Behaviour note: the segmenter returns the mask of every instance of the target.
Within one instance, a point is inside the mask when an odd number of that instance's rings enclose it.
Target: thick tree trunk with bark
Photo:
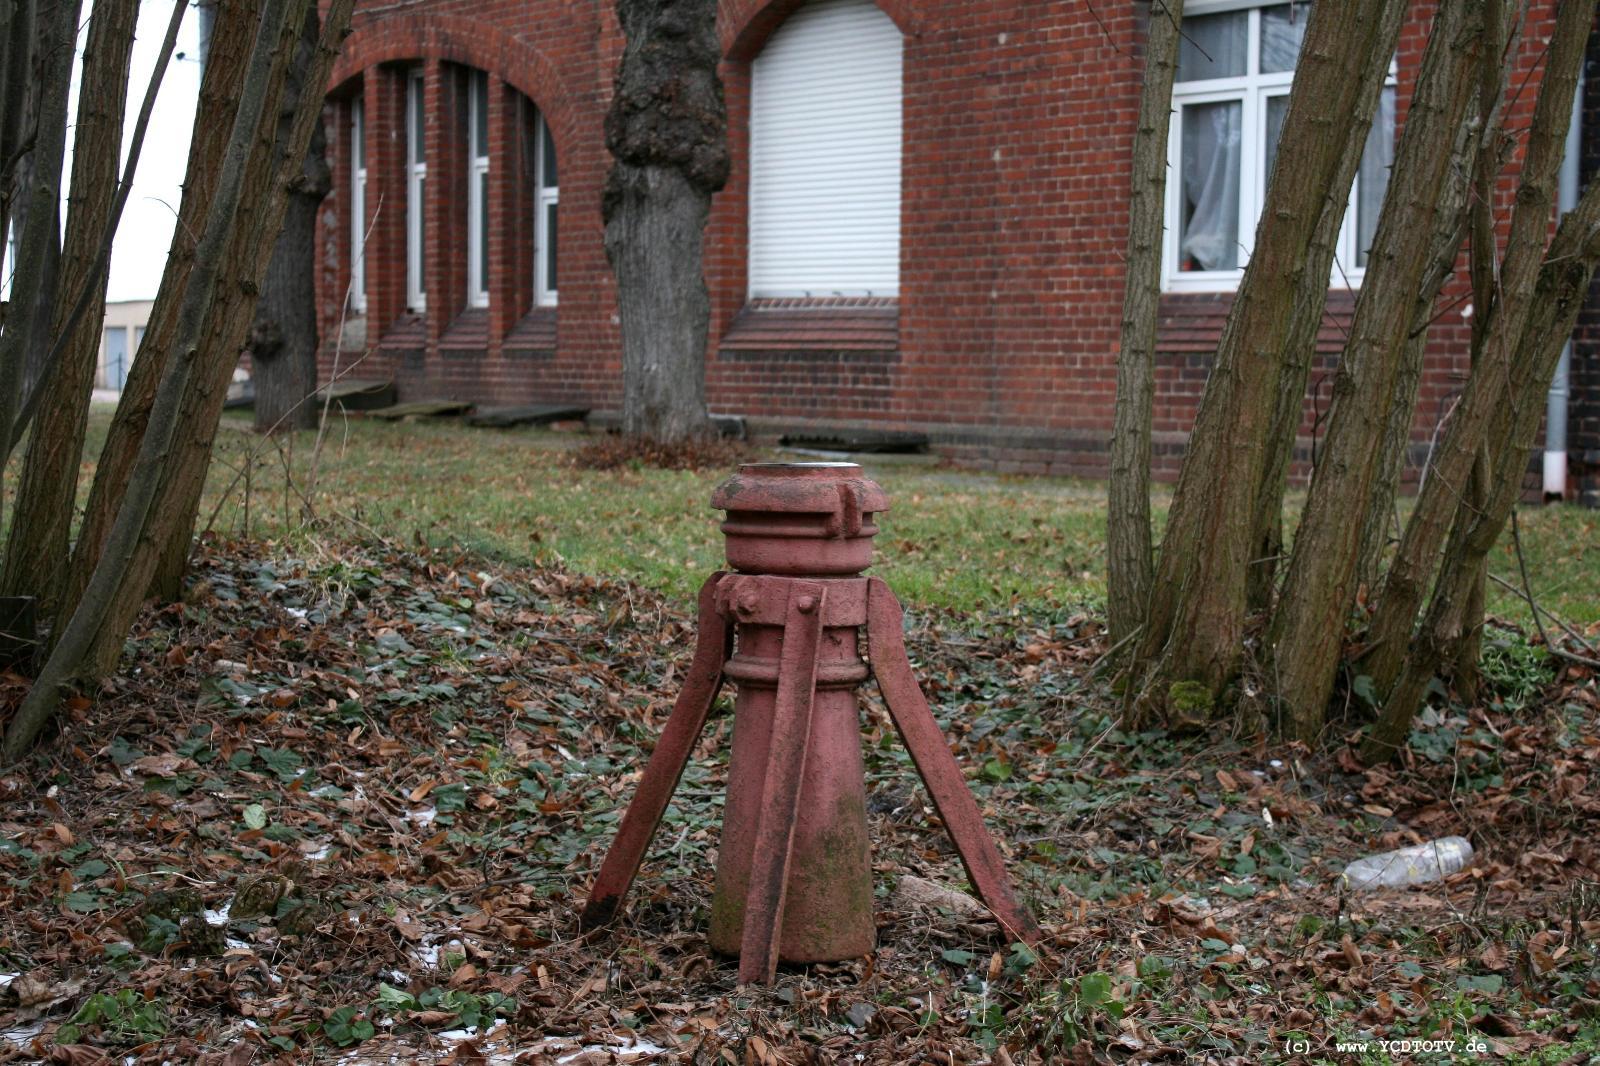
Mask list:
[[[1497,409],[1519,399],[1507,384],[1514,378],[1525,323],[1529,320],[1535,286],[1539,282],[1573,92],[1594,8],[1593,0],[1562,0],[1549,46],[1498,281],[1494,313],[1479,362],[1470,377],[1440,443],[1382,589],[1367,640],[1370,650],[1361,665],[1381,696],[1390,692],[1406,659],[1416,615],[1435,574],[1438,553],[1456,517]]]
[[[1297,534],[1282,599],[1269,630],[1266,644],[1284,732],[1309,742],[1319,735],[1342,650],[1346,620],[1354,603],[1362,526],[1350,517],[1367,502],[1380,458],[1388,414],[1415,309],[1415,296],[1426,269],[1441,191],[1446,187],[1457,131],[1463,124],[1484,60],[1484,0],[1466,0],[1440,7],[1423,61],[1369,258],[1368,268],[1336,379],[1329,430]]]
[[[1253,253],[1231,310],[1180,475],[1137,659],[1154,666],[1129,689],[1134,723],[1156,718],[1183,725],[1208,716],[1223,687],[1234,678],[1241,658],[1256,503],[1265,468],[1265,450],[1282,368],[1282,355],[1309,247],[1329,197],[1348,198],[1349,188],[1334,188],[1370,66],[1387,64],[1396,42],[1384,36],[1397,0],[1326,0],[1313,6]]]
[[[1305,405],[1305,397],[1336,259],[1339,237],[1347,212],[1349,199],[1331,196],[1323,203],[1322,214],[1309,247],[1283,354],[1283,365],[1265,452],[1265,467],[1255,510],[1252,557],[1247,579],[1247,605],[1252,612],[1269,608],[1284,549],[1283,505]],[[1360,168],[1365,145],[1388,71],[1385,67],[1373,66],[1366,70],[1359,100],[1358,121],[1352,125],[1333,188],[1350,189]],[[1381,26],[1379,33],[1385,38],[1396,36],[1406,8],[1397,4],[1384,12],[1392,23]]]
[[[320,410],[309,400],[316,390],[318,337],[314,279],[316,218],[321,203],[331,189],[331,172],[327,162],[325,133],[320,114],[313,127],[311,143],[301,173],[291,185],[282,228],[268,266],[246,346],[251,357],[255,399],[255,428],[261,433],[315,428]],[[280,110],[280,140],[286,140],[295,114],[292,106]],[[286,104],[298,102],[298,92],[285,95]]]
[[[43,615],[48,613],[69,558],[69,540],[91,390],[97,363],[106,284],[104,272],[98,269],[101,249],[117,193],[119,160],[132,44],[139,6],[137,0],[95,0],[86,46],[76,128],[69,213],[63,254],[64,270],[59,284],[52,340],[68,330],[56,367],[39,404],[22,471],[0,577],[0,595],[36,597]],[[88,285],[91,301],[75,322],[68,302]]]
[[[1153,565],[1150,505],[1150,475],[1155,346],[1158,322],[1168,143],[1174,83],[1179,51],[1183,0],[1153,0],[1146,40],[1146,65],[1132,155],[1129,230],[1113,436],[1111,441],[1107,536],[1108,576],[1108,608],[1112,645],[1127,641],[1140,627],[1149,596]]]
[[[726,113],[717,66],[721,54],[716,29],[716,0],[617,0],[617,11],[627,41],[606,120],[607,145],[614,158],[602,199],[607,257],[617,278],[624,375],[623,431],[670,443],[713,432],[705,404],[704,376],[710,308],[702,267],[702,234],[712,195],[724,185],[730,168],[726,142]]]

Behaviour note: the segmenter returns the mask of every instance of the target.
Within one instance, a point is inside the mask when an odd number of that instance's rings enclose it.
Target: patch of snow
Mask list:
[[[216,911],[207,909],[203,911],[203,915],[208,924],[215,926],[224,925],[229,921],[231,906],[231,900]]]
[[[0,974],[0,989],[6,988],[16,979],[21,975],[19,974]]]
[[[407,818],[420,827],[426,827],[433,822],[438,813],[436,808],[432,806],[408,812]]]
[[[43,1031],[44,1024],[42,1020],[8,1030],[0,1034],[0,1040],[10,1044],[19,1049],[27,1049]]]
[[[247,942],[234,938],[225,938],[225,944],[228,949],[236,949],[253,950],[252,946]]]
[[[652,1057],[666,1053],[668,1049],[646,1041],[634,1039],[622,1044],[602,1044],[586,1045],[577,1050],[561,1056],[556,1060],[558,1064],[568,1063],[593,1052],[607,1053],[623,1061]]]

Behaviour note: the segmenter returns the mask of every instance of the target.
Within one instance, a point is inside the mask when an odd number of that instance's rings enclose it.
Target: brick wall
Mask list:
[[[757,427],[873,425],[927,431],[941,452],[998,469],[1103,474],[1114,399],[1129,156],[1142,68],[1143,4],[1132,1],[1022,3],[1018,0],[879,0],[905,37],[900,297],[889,304],[753,307],[746,299],[750,63],[799,0],[722,0],[719,11],[734,171],[712,206],[705,257],[713,311],[707,390],[713,411],[747,415]],[[608,161],[601,127],[622,42],[611,5],[554,0],[424,0],[403,6],[361,4],[330,89],[328,119],[348,131],[349,100],[361,94],[367,115],[368,315],[324,354],[324,375],[373,346],[354,376],[393,377],[407,397],[446,395],[484,402],[575,401],[606,412],[620,406],[620,365],[613,284],[602,251],[599,197]],[[1230,296],[1176,293],[1164,299],[1155,419],[1157,472],[1175,474]],[[487,311],[465,309],[464,66],[488,70],[491,82],[491,302]],[[405,313],[403,70],[421,62],[427,75],[429,116],[428,313],[420,318]],[[532,307],[531,179],[515,146],[534,105],[551,123],[560,166],[560,307]],[[1432,337],[1415,434],[1424,440],[1461,384],[1467,337],[1459,287],[1449,290]],[[348,134],[332,138],[337,188],[325,207],[320,281],[325,336],[336,337],[348,274]],[[1329,374],[1354,302],[1348,293],[1334,293],[1311,382],[1301,451],[1305,456],[1331,389]],[[1593,319],[1577,383],[1587,397],[1573,428],[1600,449],[1600,323]],[[1420,0],[1401,38],[1397,91],[1402,119],[1425,41],[1430,4]],[[1521,67],[1534,68],[1551,25],[1546,11],[1527,25]],[[1535,75],[1507,124],[1524,129],[1537,87]]]

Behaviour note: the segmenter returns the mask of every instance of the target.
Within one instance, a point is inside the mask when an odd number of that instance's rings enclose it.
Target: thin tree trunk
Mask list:
[[[1594,7],[1594,0],[1559,0],[1555,33],[1551,37],[1502,262],[1494,317],[1478,367],[1472,373],[1440,443],[1386,579],[1366,638],[1370,650],[1361,664],[1380,695],[1389,693],[1405,660],[1418,609],[1437,569],[1438,552],[1454,519],[1495,410],[1516,398],[1505,386],[1511,378],[1531,298],[1540,275],[1572,99]]]
[[[1411,325],[1396,375],[1375,476],[1366,506],[1361,509],[1362,531],[1356,579],[1359,596],[1363,589],[1369,597],[1376,589],[1391,530],[1396,521],[1395,503],[1410,441],[1418,397],[1425,351],[1436,302],[1445,282],[1452,276],[1465,231],[1464,208],[1472,164],[1483,127],[1481,118],[1463,125],[1458,138],[1445,190],[1441,196],[1434,233],[1429,243],[1429,263],[1418,289]]]
[[[1235,676],[1242,652],[1248,568],[1257,495],[1265,466],[1264,451],[1282,367],[1282,353],[1307,251],[1328,197],[1347,198],[1350,189],[1334,187],[1369,66],[1388,63],[1395,41],[1382,35],[1395,0],[1324,0],[1312,9],[1255,245],[1224,330],[1176,490],[1137,659],[1154,664],[1139,684],[1130,684],[1132,722],[1161,718],[1177,723],[1207,716],[1224,686]]]
[[[54,713],[60,688],[77,674],[118,601],[141,598],[142,587],[130,587],[129,570],[144,538],[145,528],[157,499],[160,476],[176,431],[186,380],[196,360],[206,312],[241,201],[246,158],[273,89],[274,59],[287,7],[296,0],[266,0],[218,181],[183,300],[174,339],[178,353],[162,376],[150,423],[105,549],[96,565],[84,597],[9,726],[0,755],[9,762],[19,759]],[[294,6],[303,11],[303,0]]]
[[[626,42],[606,123],[607,145],[614,159],[602,198],[606,253],[617,279],[624,376],[623,431],[670,443],[711,433],[704,383],[710,307],[702,266],[702,236],[712,194],[723,187],[729,171],[723,91],[717,72],[720,51],[716,29],[717,0],[617,0],[617,10]]]
[[[146,430],[157,387],[166,366],[187,281],[192,268],[197,235],[203,227],[218,178],[230,128],[229,116],[235,114],[253,36],[254,8],[245,0],[221,0],[209,61],[203,76],[178,221],[144,339],[132,364],[102,450],[55,615],[53,629],[59,632],[76,607],[111,527]]]
[[[162,493],[166,504],[150,537],[158,547],[153,555],[137,562],[145,582],[145,596],[164,601],[178,599],[187,567],[210,459],[229,384],[254,313],[256,296],[283,224],[287,190],[302,168],[313,127],[322,114],[322,91],[348,26],[354,0],[334,0],[319,38],[311,14],[294,16],[301,32],[286,30],[284,60],[289,69],[283,91],[299,93],[295,119],[287,141],[278,141],[276,119],[262,130],[249,166],[247,194],[257,208],[234,235],[223,281],[209,313],[206,351],[216,354],[199,366],[186,394],[173,459],[164,475]],[[91,663],[96,674],[110,671],[120,653],[120,643],[106,639],[97,644]],[[138,605],[133,603],[124,624],[131,625]]]
[[[278,139],[279,126],[263,131],[252,167],[251,198],[263,206],[235,236],[224,293],[214,304],[208,329],[210,350],[219,354],[195,376],[186,399],[178,449],[163,490],[171,501],[156,538],[162,548],[150,574],[146,594],[165,601],[178,598],[187,567],[210,459],[229,383],[255,312],[257,294],[283,225],[288,198],[276,190],[288,190],[302,171],[312,133],[323,109],[322,87],[326,85],[340,42],[347,33],[354,0],[337,0],[327,9],[327,22],[319,33],[314,6],[304,15],[297,43],[286,42],[289,70],[283,91],[296,97],[295,117],[283,140]],[[109,671],[120,649],[107,642],[98,648],[95,664]]]
[[[1150,502],[1150,478],[1155,349],[1158,322],[1168,143],[1174,83],[1180,43],[1183,0],[1154,0],[1150,7],[1146,49],[1146,65],[1132,155],[1129,228],[1114,426],[1111,444],[1107,527],[1108,609],[1112,644],[1121,644],[1137,630],[1148,602],[1153,566]]]
[[[29,440],[0,576],[0,596],[35,596],[47,615],[66,565],[79,468],[104,312],[106,277],[99,265],[101,247],[113,214],[132,46],[139,0],[95,0],[84,56],[64,253],[65,273],[57,292],[71,298],[89,286],[91,303],[75,321],[65,299],[57,302],[53,334],[64,343]]]
[[[1357,586],[1370,598],[1376,595],[1392,528],[1398,528],[1396,501],[1411,439],[1427,341],[1439,295],[1455,271],[1461,245],[1467,234],[1469,192],[1488,152],[1499,161],[1492,166],[1497,173],[1509,157],[1513,142],[1504,132],[1504,119],[1509,96],[1503,92],[1496,96],[1480,92],[1473,120],[1460,129],[1447,188],[1441,197],[1437,224],[1430,246],[1430,263],[1418,292],[1416,310],[1387,423],[1378,474],[1363,515],[1363,530]],[[1520,46],[1523,23],[1518,0],[1492,0],[1489,11],[1511,27],[1509,35],[1498,33],[1491,38],[1502,41],[1499,85],[1509,84]]]
[[[1492,467],[1501,472],[1481,513],[1459,509],[1424,623],[1410,647],[1402,671],[1361,751],[1362,759],[1373,763],[1390,757],[1403,743],[1432,678],[1464,628],[1475,620],[1473,594],[1490,551],[1499,538],[1519,496],[1528,455],[1534,445],[1543,412],[1541,404],[1564,345],[1571,334],[1600,261],[1600,183],[1591,183],[1578,207],[1561,222],[1532,293],[1532,308],[1523,326],[1507,384],[1508,400],[1493,411],[1484,435]]]
[[[1252,558],[1247,577],[1247,605],[1252,612],[1268,609],[1284,553],[1283,504],[1305,408],[1305,398],[1323,319],[1341,230],[1350,199],[1330,196],[1323,204],[1322,215],[1307,252],[1306,267],[1299,284],[1283,356],[1284,363],[1265,450],[1265,467],[1256,505],[1252,537]],[[1366,69],[1359,102],[1359,121],[1352,126],[1333,188],[1350,189],[1361,164],[1366,142],[1387,74],[1387,66],[1373,65]],[[1403,4],[1387,8],[1384,17],[1392,22],[1381,27],[1380,34],[1386,38],[1396,37],[1407,10]]]
[[[38,94],[31,154],[31,176],[25,220],[18,235],[16,270],[12,280],[11,298],[4,330],[0,338],[0,475],[11,457],[11,432],[19,414],[29,361],[48,333],[51,323],[40,314],[50,297],[48,289],[52,265],[60,247],[59,205],[67,120],[68,94],[76,36],[79,5],[77,0],[56,0],[42,11],[38,23]],[[3,494],[0,490],[0,519],[3,515]]]
[[[1296,537],[1282,598],[1266,638],[1283,731],[1309,743],[1319,735],[1343,646],[1345,624],[1354,603],[1362,526],[1355,509],[1368,502],[1418,291],[1426,266],[1441,192],[1446,186],[1457,131],[1463,123],[1484,58],[1484,0],[1463,0],[1439,8],[1422,62],[1356,307],[1350,335],[1337,373],[1328,433]]]
[[[11,194],[16,165],[21,152],[25,116],[28,110],[29,90],[33,80],[33,51],[36,35],[37,0],[18,0],[9,17],[0,27],[0,45],[3,49],[4,65],[0,73],[0,249],[5,246],[4,234],[14,212]],[[5,262],[0,250],[0,265]]]
[[[301,173],[292,181],[282,229],[268,265],[246,347],[251,357],[255,391],[255,426],[258,432],[290,431],[315,428],[319,411],[309,400],[316,388],[318,336],[314,278],[316,219],[321,203],[333,186],[326,156],[325,130],[319,114],[313,126],[310,144]],[[296,84],[279,109],[279,140],[288,143],[301,88]],[[316,29],[312,25],[310,43],[314,46]]]

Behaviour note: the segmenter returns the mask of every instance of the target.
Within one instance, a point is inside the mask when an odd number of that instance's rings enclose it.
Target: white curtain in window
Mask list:
[[[1182,112],[1182,190],[1185,219],[1181,234],[1180,255],[1186,269],[1215,270],[1238,269],[1239,263],[1240,152],[1242,107],[1236,102],[1187,105]]]
[[[1357,267],[1365,269],[1370,248],[1374,237],[1394,158],[1395,138],[1395,89],[1383,88],[1365,146],[1357,181]]]
[[[1287,72],[1295,69],[1310,12],[1310,3],[1292,3],[1263,8],[1260,17],[1260,68],[1262,72]]]

